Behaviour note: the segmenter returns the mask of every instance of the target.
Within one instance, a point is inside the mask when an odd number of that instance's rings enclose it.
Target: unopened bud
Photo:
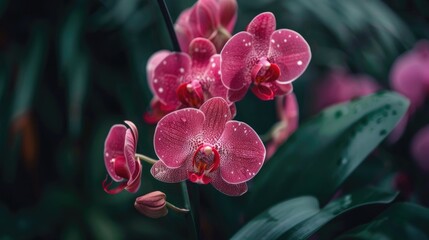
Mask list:
[[[141,196],[137,198],[134,205],[137,210],[144,215],[148,217],[155,218],[159,218],[164,216],[168,214],[168,210],[166,206],[166,197],[165,193],[159,191],[155,191],[142,196]]]

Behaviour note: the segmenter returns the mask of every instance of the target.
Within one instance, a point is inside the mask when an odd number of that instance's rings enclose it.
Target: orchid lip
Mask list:
[[[201,85],[199,81],[195,80],[192,81],[180,84],[176,91],[178,99],[179,99],[181,103],[185,105],[185,106],[196,107],[196,108],[201,106],[204,100],[203,90]]]
[[[211,182],[211,178],[206,175],[214,171],[219,168],[220,162],[220,156],[217,150],[212,146],[207,144],[203,144],[195,151],[192,164],[193,166],[194,172],[189,172],[189,177],[188,175],[189,180],[195,183],[203,184],[207,184]]]
[[[266,59],[268,58],[263,57],[256,63],[252,69],[251,75],[253,80],[254,84],[259,84],[267,82],[272,82],[278,80],[280,75],[280,69],[277,64],[271,62]]]

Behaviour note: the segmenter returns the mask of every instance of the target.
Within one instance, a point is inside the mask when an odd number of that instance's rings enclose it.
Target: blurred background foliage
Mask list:
[[[146,82],[146,61],[156,50],[173,48],[155,0],[42,0],[38,1],[0,0],[0,239],[82,239],[187,239],[187,232],[183,217],[172,212],[165,218],[155,220],[139,215],[132,205],[136,196],[125,192],[114,196],[105,194],[100,184],[106,175],[102,158],[104,140],[111,125],[127,119],[135,122],[139,130],[138,152],[155,157],[152,144],[154,126],[145,124],[142,118],[152,97]],[[429,2],[425,0],[287,0],[266,0],[254,1],[238,0],[239,10],[235,32],[243,30],[249,21],[260,12],[271,11],[276,15],[278,28],[289,28],[301,33],[311,46],[313,58],[308,70],[294,85],[300,108],[300,121],[305,122],[315,114],[312,108],[314,86],[330,69],[341,67],[356,73],[364,73],[373,76],[385,89],[389,89],[389,71],[396,58],[415,44],[418,39],[429,39]],[[368,185],[376,185],[385,190],[393,190],[392,178],[397,171],[411,173],[413,184],[417,193],[412,201],[429,206],[428,177],[423,175],[411,160],[408,152],[410,139],[429,119],[428,110],[415,118],[402,139],[394,145],[382,144],[344,183],[343,191],[352,191]],[[201,192],[200,200],[200,222],[204,239],[218,239],[229,238],[254,216],[266,208],[263,197],[256,197],[257,201],[250,201],[250,195],[264,194],[256,184],[253,192],[251,182],[249,193],[240,198],[230,198],[219,193],[208,186],[197,186]],[[273,102],[261,102],[250,94],[238,106],[237,119],[247,122],[260,134],[266,133],[277,120]],[[167,192],[168,200],[183,206],[179,185],[156,182],[148,172],[150,166],[144,164],[141,194],[154,190]],[[193,0],[166,0],[174,20],[186,8],[194,4]],[[318,236],[330,236],[348,222],[341,219],[319,230]],[[357,236],[365,230],[390,229],[385,221],[377,225],[363,226],[347,234]],[[388,212],[400,211],[402,204]],[[260,210],[246,211],[253,206]],[[308,181],[318,181],[308,175]],[[286,183],[283,188],[286,193],[289,187]]]

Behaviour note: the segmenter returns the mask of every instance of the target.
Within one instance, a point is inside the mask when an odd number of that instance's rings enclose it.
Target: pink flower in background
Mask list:
[[[314,107],[317,113],[325,108],[335,104],[342,103],[350,100],[354,98],[365,96],[373,93],[379,90],[380,86],[376,82],[374,79],[367,75],[360,74],[358,75],[353,75],[344,70],[334,70],[327,75],[315,88],[316,92],[315,93]]]
[[[205,38],[195,38],[190,45],[189,55],[185,53],[169,53],[154,69],[150,84],[160,102],[170,109],[176,109],[186,107],[200,107],[203,102],[210,98],[217,96],[226,98],[227,89],[223,85],[221,81],[220,62],[220,55],[217,54],[213,44]]]
[[[429,93],[429,41],[423,40],[418,42],[412,50],[399,57],[395,62],[391,70],[390,79],[392,89],[402,94],[410,100],[410,106],[408,111],[394,130],[389,138],[393,142],[397,141],[402,135],[406,127],[409,118],[417,109],[423,105],[425,99]]]
[[[182,12],[182,13],[177,20],[175,25],[175,29],[178,39],[182,51],[187,52],[189,48],[189,44],[194,38],[201,37],[208,39],[214,44],[219,53],[226,42],[231,36],[237,17],[237,5],[236,0],[199,0],[191,7]]]
[[[271,141],[266,145],[267,153],[267,159],[270,159],[276,151],[279,146],[281,146],[298,127],[299,114],[299,110],[297,101],[294,93],[292,93],[283,97],[279,97],[277,100],[277,113],[280,119],[280,120],[274,127],[271,133]]]
[[[138,137],[138,132],[136,127],[131,121],[124,121],[130,128],[129,130],[125,125],[119,124],[112,126],[105,141],[104,156],[104,160],[107,171],[111,178],[116,182],[121,182],[120,185],[113,189],[109,189],[111,183],[107,184],[107,178],[103,182],[103,189],[110,194],[116,194],[120,192],[124,189],[135,194],[140,187],[142,167],[140,161],[136,160],[135,154]]]
[[[210,183],[218,190],[227,195],[236,196],[244,194],[247,190],[246,182],[255,176],[263,165],[266,152],[264,146],[256,132],[249,126],[242,122],[232,120],[228,104],[223,98],[215,97],[205,102],[199,109],[189,108],[178,110],[169,114],[159,121],[154,136],[154,145],[155,151],[160,160],[154,164],[151,170],[152,175],[158,180],[171,183],[183,181],[187,179],[195,183],[204,184]]]
[[[411,144],[411,152],[418,166],[424,171],[429,172],[429,125],[419,130],[419,131],[414,137]]]
[[[311,58],[311,52],[309,46],[302,36],[294,31],[287,29],[282,29],[276,30],[276,23],[275,16],[268,11],[257,16],[251,21],[246,30],[238,33],[231,38],[225,45],[221,53],[222,61],[221,65],[222,77],[222,81],[228,89],[228,97],[230,101],[237,101],[243,98],[252,83],[252,92],[259,98],[263,100],[272,100],[275,96],[284,95],[292,91],[292,87],[291,83],[303,73],[307,67]]]

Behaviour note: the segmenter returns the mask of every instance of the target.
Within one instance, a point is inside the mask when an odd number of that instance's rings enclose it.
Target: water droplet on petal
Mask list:
[[[181,118],[181,121],[185,123],[186,123],[187,120],[185,118]]]
[[[297,65],[301,66],[303,63],[300,59],[297,63]]]
[[[159,93],[163,93],[164,90],[161,86],[158,90]]]

